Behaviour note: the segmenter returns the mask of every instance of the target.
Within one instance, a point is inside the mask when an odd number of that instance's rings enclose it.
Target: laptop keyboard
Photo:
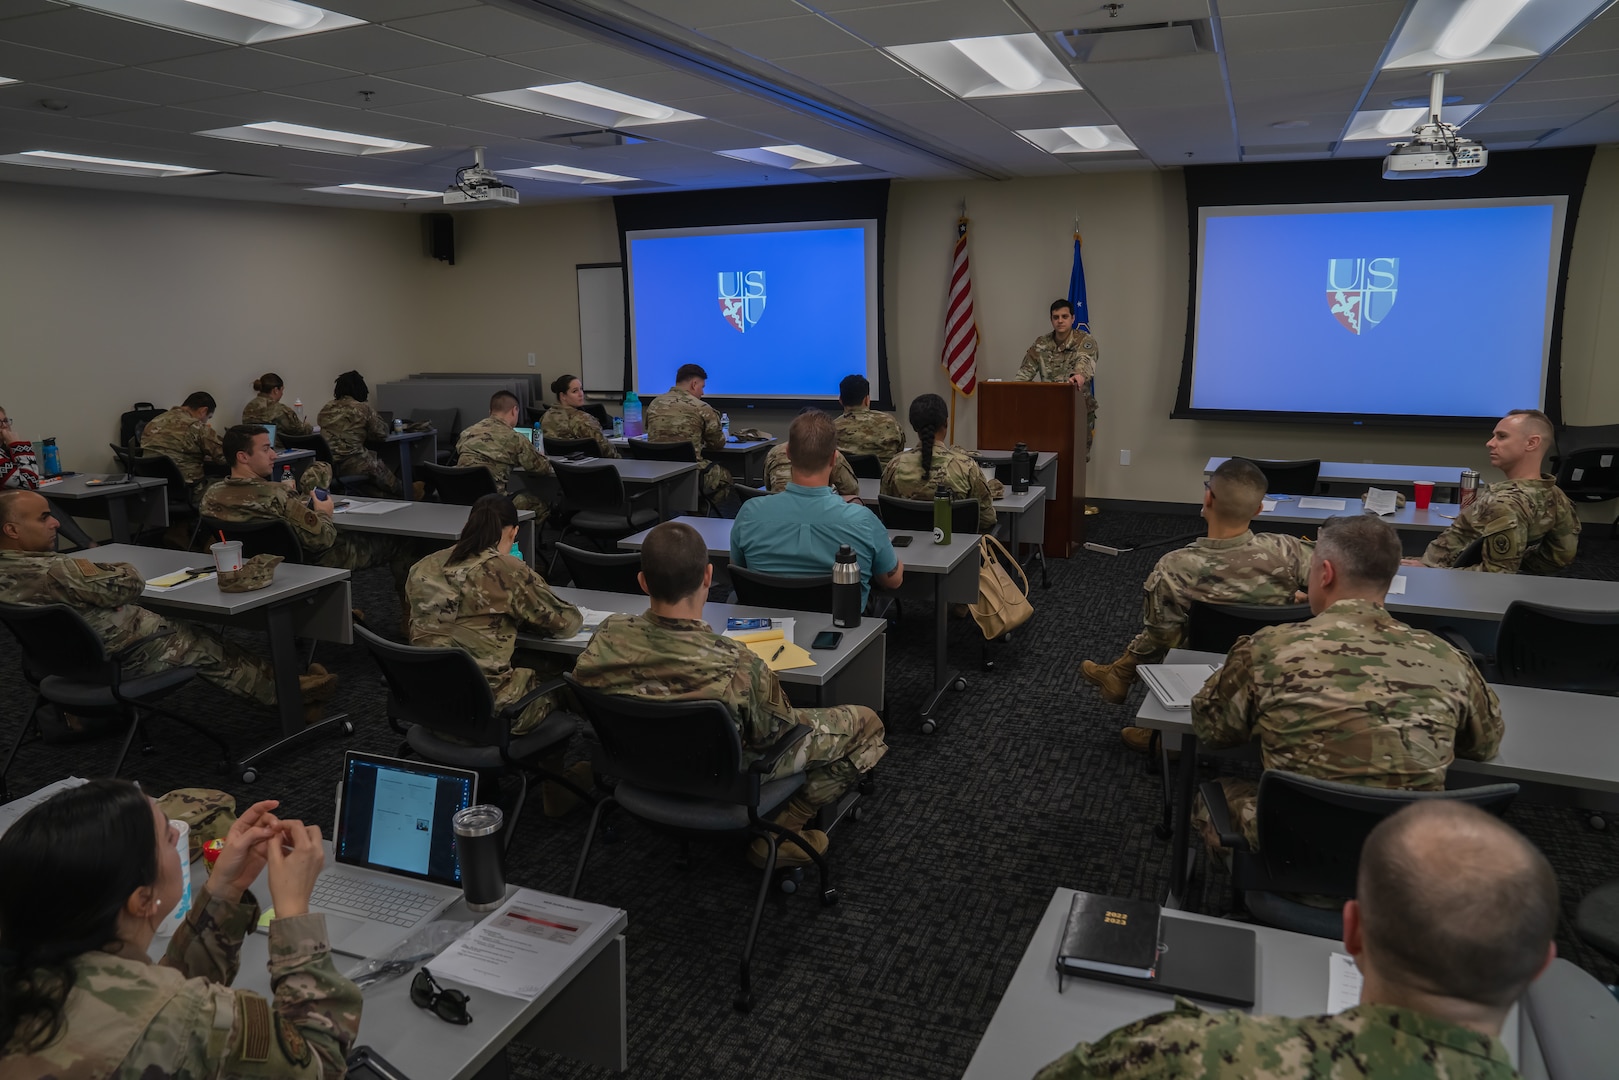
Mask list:
[[[404,927],[414,926],[439,904],[437,896],[406,887],[386,885],[379,882],[323,872],[317,879],[310,901],[311,908],[317,908]]]

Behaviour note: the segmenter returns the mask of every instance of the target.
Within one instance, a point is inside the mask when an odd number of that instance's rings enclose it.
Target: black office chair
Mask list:
[[[565,458],[574,454],[584,454],[594,458],[600,455],[600,448],[594,439],[554,439],[548,436],[542,436],[543,452],[547,458]]]
[[[577,897],[599,822],[608,806],[616,805],[658,831],[679,839],[683,864],[692,838],[765,837],[768,853],[740,963],[740,987],[732,1003],[739,1011],[747,1012],[752,1004],[750,960],[775,866],[779,841],[794,843],[814,861],[819,877],[823,905],[837,902],[828,859],[793,832],[768,819],[806,783],[803,772],[772,780],[765,777],[811,732],[807,725],[794,725],[750,764],[744,764],[740,737],[729,710],[720,701],[648,702],[586,688],[564,675],[594,731],[593,757],[598,775],[612,775],[619,780],[611,795],[596,805],[568,895]]]
[[[38,728],[37,712],[45,704],[83,719],[120,718],[127,724],[122,742],[108,776],[117,777],[136,734],[154,714],[184,725],[217,745],[222,752],[221,771],[230,771],[228,744],[207,728],[158,706],[156,702],[181,689],[197,675],[195,667],[173,666],[152,674],[124,677],[121,667],[135,650],[155,638],[169,635],[168,628],[142,638],[109,655],[103,640],[78,612],[64,604],[33,606],[0,603],[0,618],[15,637],[23,655],[25,667],[37,695],[0,771],[0,802],[5,796],[5,777],[24,740]]]
[[[442,465],[453,464],[456,453],[454,443],[460,432],[458,408],[437,409],[413,408],[406,419],[412,424],[425,423],[438,434],[435,452],[435,463]]]
[[[843,452],[843,455],[848,462],[856,478],[875,479],[881,479],[882,473],[882,466],[877,456],[873,454]]]
[[[128,459],[128,472],[133,476],[162,479],[165,483],[165,495],[171,524],[199,521],[198,511],[191,498],[192,487],[183,478],[176,463],[166,455],[138,452]],[[196,547],[196,531],[194,527],[189,548]]]
[[[640,552],[608,553],[589,551],[558,543],[556,553],[569,573],[571,585],[577,588],[635,595],[643,595],[637,577],[641,569]]]
[[[1497,635],[1494,682],[1591,694],[1619,695],[1619,612],[1594,612],[1564,609],[1525,601],[1513,601],[1503,615]]]
[[[241,523],[229,523],[204,515],[200,525],[201,534],[210,538],[222,534],[227,541],[240,541],[243,545],[243,558],[252,558],[259,555],[279,555],[289,563],[300,564],[305,562],[305,555],[297,535],[286,521],[278,519]]]
[[[732,488],[740,503],[752,499],[767,496],[771,493],[760,487],[755,487],[739,482],[733,482]]]
[[[605,431],[612,431],[615,424],[602,403],[588,403],[580,407],[580,411],[586,412],[596,419],[600,427]]]
[[[657,524],[660,518],[656,509],[635,507],[616,468],[609,463],[575,463],[552,461],[567,506],[573,511],[561,534],[576,532],[593,540],[615,541]]]
[[[1220,783],[1211,780],[1199,786],[1222,845],[1232,850],[1232,890],[1256,920],[1266,924],[1320,937],[1342,938],[1342,910],[1311,907],[1281,894],[1308,894],[1354,898],[1361,849],[1368,834],[1382,820],[1414,802],[1443,799],[1464,802],[1500,816],[1517,796],[1519,785],[1508,783],[1439,791],[1416,791],[1376,788],[1316,779],[1280,770],[1267,770],[1260,777],[1257,801],[1258,853],[1250,849],[1239,826],[1233,822]]]
[[[126,473],[130,472],[130,463],[136,455],[136,452],[116,444],[108,443],[110,448],[120,468]]]
[[[483,465],[460,467],[454,467],[424,462],[418,465],[424,482],[435,490],[441,502],[454,505],[471,506],[481,497],[497,493],[498,489],[489,469]]]
[[[1305,496],[1315,494],[1318,486],[1321,463],[1319,459],[1306,459],[1283,461],[1242,458],[1255,466],[1264,474],[1267,484],[1267,494],[1274,495],[1280,494]]]
[[[336,475],[336,465],[333,453],[324,436],[318,433],[300,436],[277,432],[278,441],[287,449],[311,450],[314,454],[316,461],[325,463],[331,466],[334,474],[333,489],[342,495],[365,491],[370,485],[369,478],[360,474],[342,476]]]
[[[543,404],[525,406],[525,413],[529,426],[534,427],[538,427],[546,410],[550,407],[542,403]]]
[[[1574,451],[1561,459],[1556,471],[1556,484],[1574,502],[1599,502],[1619,498],[1619,446],[1595,446]],[[1610,538],[1619,537],[1619,516],[1610,527]]]
[[[698,460],[695,447],[689,442],[682,441],[664,442],[654,442],[643,439],[631,439],[626,442],[627,457],[631,459],[683,462],[694,462]]]
[[[893,530],[930,532],[933,528],[933,516],[934,504],[932,500],[911,500],[880,494],[878,512],[886,528]],[[953,499],[952,504],[952,533],[979,534],[978,518],[979,504],[976,499]]]
[[[1308,603],[1272,605],[1211,603],[1194,599],[1188,613],[1186,649],[1226,654],[1239,637],[1250,635],[1264,626],[1303,621],[1313,617]]]
[[[742,605],[791,611],[832,612],[832,574],[804,575],[783,575],[762,572],[733,564],[726,568],[736,594],[736,602]]]
[[[539,758],[548,751],[565,746],[579,730],[580,719],[572,713],[554,709],[534,730],[513,737],[509,725],[536,699],[563,686],[559,680],[546,681],[512,704],[498,710],[487,681],[470,654],[455,648],[426,648],[395,643],[355,623],[354,633],[379,667],[390,691],[386,710],[391,725],[405,734],[408,751],[439,764],[477,771],[492,778],[515,776],[520,783],[516,801],[504,823],[503,848],[511,843],[527,796],[529,771],[567,788],[588,804],[594,797],[571,782],[565,775],[540,767]]]
[[[1613,880],[1598,886],[1581,899],[1577,909],[1574,927],[1578,936],[1611,960],[1619,963],[1619,880]]]

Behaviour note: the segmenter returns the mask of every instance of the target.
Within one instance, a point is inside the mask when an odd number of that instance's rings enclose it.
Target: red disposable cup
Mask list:
[[[1434,486],[1433,482],[1414,482],[1414,497],[1415,507],[1420,510],[1426,510],[1430,507]]]

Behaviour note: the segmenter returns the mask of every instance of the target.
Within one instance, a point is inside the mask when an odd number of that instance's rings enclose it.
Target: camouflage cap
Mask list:
[[[218,586],[220,591],[236,593],[252,591],[268,587],[272,582],[276,566],[285,560],[283,556],[261,554],[247,560],[238,571],[223,571],[218,574]]]
[[[194,861],[199,855],[204,844],[211,840],[223,838],[237,819],[235,799],[226,792],[202,788],[183,788],[168,792],[157,800],[158,806],[169,819],[183,821],[189,825],[189,857]]]

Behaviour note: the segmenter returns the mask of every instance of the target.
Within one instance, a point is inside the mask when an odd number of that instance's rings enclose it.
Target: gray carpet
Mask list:
[[[696,848],[690,872],[677,871],[670,848],[628,820],[617,844],[596,847],[583,898],[627,909],[630,1077],[938,1078],[963,1071],[1054,888],[1064,886],[1144,898],[1160,897],[1168,878],[1168,845],[1153,838],[1160,791],[1143,760],[1122,748],[1116,734],[1135,706],[1107,707],[1076,675],[1079,659],[1114,657],[1139,624],[1141,582],[1162,548],[1113,558],[1086,553],[1052,563],[1050,589],[1035,588],[1036,620],[1016,644],[999,650],[994,672],[968,671],[968,689],[946,697],[939,733],[921,735],[916,712],[929,691],[932,671],[931,611],[908,603],[904,625],[888,642],[888,752],[863,820],[842,825],[831,847],[843,902],[823,909],[812,890],[770,896],[754,967],[757,1005],[746,1017],[731,1010],[736,961],[757,879],[738,847]],[[284,811],[329,825],[343,742],[335,738],[268,766],[257,784],[247,787],[194,761],[186,733],[160,726],[152,754],[133,754],[125,773],[155,792],[186,785],[222,786],[242,801],[278,796]],[[1577,811],[1518,802],[1507,817],[1547,853],[1562,882],[1565,918],[1558,952],[1609,982],[1619,971],[1574,937],[1568,924],[1579,896],[1619,873],[1619,835],[1592,830]],[[509,879],[538,889],[565,889],[584,834],[585,814],[548,821],[535,802],[523,817],[512,851]],[[343,678],[336,704],[356,719],[355,748],[393,753],[399,740],[386,728],[377,674],[359,648],[322,645],[317,658]],[[12,789],[23,793],[71,772],[94,776],[111,761],[112,743],[26,747],[12,770]],[[208,718],[243,746],[264,740],[274,720],[199,683],[173,699],[186,715]],[[1091,520],[1093,539],[1117,543],[1178,536],[1197,526],[1187,517],[1110,512]],[[0,638],[0,729],[8,740],[30,700],[9,637]],[[384,570],[357,574],[356,599],[383,632],[393,629],[398,611]],[[1578,576],[1619,579],[1619,546],[1594,527],[1582,542]],[[523,1077],[606,1077],[603,1071],[514,1048],[513,1072]],[[1191,894],[1196,909],[1221,915],[1229,909],[1227,881],[1200,861]],[[976,628],[953,622],[950,651],[959,664],[977,662]],[[243,634],[235,640],[262,649],[262,640]]]

